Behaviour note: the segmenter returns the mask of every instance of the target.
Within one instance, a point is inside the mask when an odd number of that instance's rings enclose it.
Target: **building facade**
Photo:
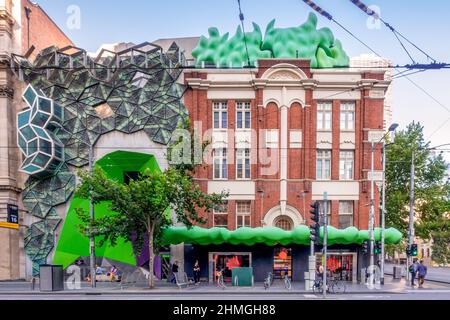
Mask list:
[[[10,178],[1,187],[7,191],[0,219],[7,219],[6,209],[8,204],[19,208],[19,230],[0,228],[3,245],[0,270],[4,279],[16,279],[38,274],[40,265],[47,263],[62,264],[65,268],[80,258],[89,257],[89,240],[79,232],[76,208],[89,209],[89,201],[74,195],[77,169],[88,166],[90,147],[94,163],[104,169],[109,176],[124,182],[146,170],[166,169],[169,165],[165,156],[176,129],[188,118],[196,136],[207,145],[194,177],[205,193],[228,192],[227,201],[210,212],[200,212],[208,223],[187,232],[188,238],[179,235],[185,231],[181,225],[164,231],[167,247],[158,261],[157,274],[162,274],[163,262],[179,260],[180,268],[190,274],[195,260],[199,260],[203,278],[213,282],[217,268],[226,268],[227,281],[235,267],[252,267],[255,281],[262,281],[271,271],[278,277],[288,274],[294,280],[305,280],[304,272],[311,270],[309,242],[310,205],[318,200],[327,214],[330,231],[329,266],[336,276],[348,281],[357,281],[368,257],[360,253],[362,241],[368,238],[371,180],[381,181],[381,145],[375,146],[373,174],[371,141],[378,141],[385,133],[385,100],[390,81],[381,68],[350,69],[350,60],[329,29],[317,29],[317,18],[312,14],[301,27],[278,29],[273,21],[268,25],[264,39],[258,25],[249,35],[248,52],[244,49],[242,31],[231,38],[221,37],[215,28],[209,30],[210,38],[163,39],[138,45],[128,43],[104,46],[94,55],[73,46],[38,6],[25,13],[27,34],[20,39],[17,50],[4,51],[13,72],[8,76],[14,86],[7,101],[11,106],[0,117],[7,142],[2,150],[9,162],[2,164],[2,174]],[[146,266],[149,257],[135,255],[129,241],[115,245],[105,243],[94,251],[100,264],[103,260],[123,266]],[[110,214],[108,204],[100,203],[95,208],[96,217]],[[199,242],[192,236],[202,231],[205,241]],[[37,139],[46,140],[52,147],[45,147],[45,141],[32,148]],[[402,235],[395,233],[388,241],[398,242]],[[374,188],[374,204],[379,203],[379,191]],[[378,227],[378,208],[375,204],[374,223]],[[294,40],[278,45],[288,34]],[[46,37],[37,37],[33,32],[45,31]],[[50,118],[58,123],[59,129],[49,124]],[[35,121],[38,114],[47,121]],[[33,13],[39,19],[32,23]]]
[[[384,134],[384,98],[391,81],[386,81],[383,70],[324,69],[310,69],[311,61],[300,59],[264,59],[257,62],[258,67],[253,69],[202,69],[189,71],[183,75],[188,89],[183,100],[190,113],[191,124],[203,135],[204,140],[211,141],[208,164],[198,170],[196,180],[206,193],[229,191],[229,197],[223,207],[204,215],[208,222],[207,227],[223,227],[233,230],[242,227],[276,227],[287,230],[310,223],[310,204],[318,200],[324,209],[324,192],[327,192],[327,210],[329,225],[339,229],[353,227],[366,231],[369,225],[370,197],[371,141],[380,139]],[[269,251],[269,264],[273,263],[273,270],[286,263],[295,280],[303,279],[303,272],[307,270],[309,247],[276,247],[258,251]],[[351,264],[355,280],[358,262],[357,248],[338,247],[335,252],[331,251],[332,259]],[[375,179],[379,181],[382,169],[380,148],[375,148]],[[227,246],[225,255],[241,250],[253,250]],[[295,265],[291,260],[294,255],[301,256],[302,265]],[[281,252],[289,252],[284,262],[277,257]],[[375,191],[375,203],[379,203],[378,187]],[[264,273],[258,272],[258,280],[262,280]],[[272,271],[265,263],[264,272]],[[378,210],[374,222],[378,226]],[[214,259],[209,252],[209,260]]]
[[[21,160],[20,152],[17,147],[16,114],[23,109],[22,91],[26,87],[10,72],[11,54],[25,55],[29,51],[29,58],[33,59],[39,51],[46,47],[53,45],[62,47],[73,44],[69,39],[39,6],[27,0],[1,0],[0,5],[0,62],[1,66],[0,75],[0,225],[0,256],[0,280],[7,280],[22,279],[26,277],[26,267],[27,261],[24,249],[24,239],[27,228],[31,222],[21,201],[21,195],[25,181],[27,177],[19,172]],[[18,210],[18,214],[20,228],[10,228],[8,224],[8,213],[9,212]],[[34,46],[34,50],[29,50]]]

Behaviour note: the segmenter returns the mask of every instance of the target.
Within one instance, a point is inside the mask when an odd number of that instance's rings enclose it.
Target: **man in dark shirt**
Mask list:
[[[427,273],[427,267],[423,264],[423,260],[420,260],[420,262],[417,268],[417,270],[419,281],[419,288],[422,288],[424,283],[425,277]]]

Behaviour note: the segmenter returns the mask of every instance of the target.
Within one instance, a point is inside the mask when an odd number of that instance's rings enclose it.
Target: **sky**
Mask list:
[[[209,27],[217,27],[222,34],[226,32],[234,33],[239,23],[237,0],[130,0],[124,1],[102,0],[38,0],[37,2],[72,40],[77,46],[94,53],[104,43],[130,42],[139,43],[164,38],[185,37],[206,35]],[[433,99],[414,86],[405,78],[394,79],[393,96],[393,122],[398,123],[400,131],[413,121],[419,122],[424,125],[425,137],[434,146],[450,143],[450,69],[435,71],[429,71],[413,75],[409,78],[426,90]],[[450,62],[450,43],[448,36],[450,29],[450,20],[447,15],[450,10],[450,1],[446,0],[366,0],[365,3],[380,12],[382,18],[439,62]],[[411,60],[391,31],[382,25],[378,26],[370,23],[369,18],[348,0],[315,0],[317,4],[327,11],[337,20],[381,55],[391,60],[397,65],[410,64]],[[305,22],[311,9],[300,0],[241,0],[245,21],[246,30],[252,30],[251,22],[256,22],[263,30],[272,19],[276,19],[276,27],[290,27],[297,26]],[[370,53],[368,49],[334,23],[320,16],[319,27],[330,27],[336,38],[340,39],[347,54],[352,57],[365,53]],[[411,46],[406,46],[416,62],[427,63],[427,57]],[[73,13],[79,10],[80,16],[79,25],[73,23]],[[445,152],[445,157],[450,163],[450,152]]]

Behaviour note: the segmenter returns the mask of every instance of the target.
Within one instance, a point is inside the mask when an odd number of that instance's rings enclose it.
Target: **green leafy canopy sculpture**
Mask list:
[[[287,28],[275,28],[275,20],[271,21],[267,26],[264,40],[260,27],[253,22],[254,31],[245,33],[250,63],[255,66],[257,60],[263,58],[302,58],[311,60],[311,68],[349,67],[349,58],[343,49],[340,41],[336,39],[329,28],[317,29],[317,16],[310,12],[307,22],[297,27]],[[209,39],[202,35],[197,46],[192,53],[197,60],[197,67],[203,64],[221,67],[241,68],[248,63],[243,31],[238,27],[234,37],[229,38],[229,32],[222,36],[216,27],[208,29]]]

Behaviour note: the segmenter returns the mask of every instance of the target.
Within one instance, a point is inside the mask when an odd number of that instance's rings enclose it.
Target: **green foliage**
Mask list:
[[[447,266],[450,262],[450,247],[448,237],[435,237],[434,239],[432,251],[432,260],[438,264],[443,266]],[[447,225],[447,230],[449,230],[448,227]]]
[[[300,58],[311,59],[311,68],[349,67],[349,58],[343,50],[341,42],[335,39],[331,30],[328,28],[317,29],[317,16],[311,12],[308,18],[307,22],[297,27],[287,28],[275,28],[275,20],[272,20],[267,27],[264,39],[263,39],[260,27],[253,22],[253,32],[245,33],[249,53],[250,63],[254,66],[257,59],[264,58]],[[247,53],[245,49],[244,36],[240,27],[238,27],[236,34],[233,38],[229,39],[229,33],[221,36],[217,28],[209,28],[209,38],[202,36],[197,46],[193,51],[193,55],[197,60],[197,64],[201,66],[201,62],[210,63],[220,67],[242,67],[242,63],[247,63]]]
[[[198,185],[192,182],[190,177],[174,169],[169,169],[163,172],[153,172],[147,171],[137,180],[131,180],[128,185],[122,184],[117,181],[108,178],[104,171],[97,167],[91,176],[89,172],[80,171],[79,176],[82,182],[77,191],[77,197],[88,199],[91,190],[94,203],[109,201],[111,210],[114,214],[97,219],[92,223],[89,216],[84,210],[77,210],[82,222],[81,229],[84,234],[89,235],[91,231],[95,236],[101,236],[103,242],[109,240],[114,245],[119,237],[129,241],[133,239],[137,246],[135,253],[139,254],[143,248],[143,241],[149,230],[153,228],[158,239],[162,231],[173,223],[166,211],[171,210],[176,214],[176,220],[189,227],[196,223],[203,224],[207,222],[199,216],[198,211],[202,208],[208,211],[223,200],[224,194],[204,194]]]
[[[419,123],[412,123],[403,131],[396,135],[394,143],[387,148],[386,174],[387,184],[386,197],[387,225],[395,227],[407,235],[409,216],[410,168],[413,151],[414,153],[415,175],[415,226],[416,236],[425,240],[434,238],[441,239],[449,244],[450,234],[448,211],[450,213],[450,185],[446,182],[448,165],[441,155],[433,155],[429,149],[430,145],[424,141],[423,128]]]

